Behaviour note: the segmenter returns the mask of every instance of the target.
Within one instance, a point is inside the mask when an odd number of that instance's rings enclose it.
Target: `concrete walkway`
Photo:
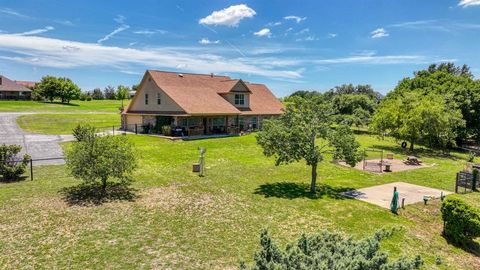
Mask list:
[[[8,113],[0,112],[0,144],[9,144],[7,145],[16,144],[22,146],[22,155],[25,153],[29,154],[33,159],[39,159],[63,157],[63,151],[59,144],[61,142],[74,140],[73,135],[45,135],[29,133],[22,130],[16,123],[16,118],[27,113]],[[63,159],[59,159],[55,160],[34,161],[34,165],[42,165],[63,164],[65,163]]]
[[[396,182],[392,183],[386,184],[341,193],[342,195],[367,202],[389,209],[391,200],[392,200],[394,187],[397,187],[397,191],[399,192],[399,204],[401,205],[402,198],[405,198],[405,205],[423,202],[423,197],[428,196],[434,198],[440,198],[442,191],[444,195],[452,194],[452,192],[407,183],[401,182]]]

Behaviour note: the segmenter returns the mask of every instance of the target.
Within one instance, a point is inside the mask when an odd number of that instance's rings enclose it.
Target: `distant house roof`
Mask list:
[[[146,74],[149,74],[159,88],[167,94],[171,98],[188,114],[235,114],[276,115],[282,113],[283,105],[271,92],[265,85],[250,83],[236,79],[232,79],[227,76],[219,76],[211,74],[199,74],[183,73],[148,70]],[[223,95],[229,92],[239,83],[244,85],[250,95],[249,98],[249,107],[245,110],[236,107],[225,99]]]
[[[22,92],[30,92],[33,90],[26,88],[26,87],[15,82],[9,79],[4,76],[0,75],[0,91]]]
[[[20,81],[16,80],[14,81],[17,85],[18,84],[31,89],[35,87],[35,85],[39,82],[27,81]]]

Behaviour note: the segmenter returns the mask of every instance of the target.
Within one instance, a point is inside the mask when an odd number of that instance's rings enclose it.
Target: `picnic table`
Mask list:
[[[421,163],[421,161],[417,158],[419,157],[413,156],[408,156],[406,161],[405,163],[409,165],[420,165]]]

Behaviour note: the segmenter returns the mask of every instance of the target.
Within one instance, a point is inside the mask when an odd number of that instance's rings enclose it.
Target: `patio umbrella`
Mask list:
[[[397,213],[398,206],[398,202],[399,194],[396,187],[394,187],[394,191],[392,200],[390,206],[390,208],[393,213]]]

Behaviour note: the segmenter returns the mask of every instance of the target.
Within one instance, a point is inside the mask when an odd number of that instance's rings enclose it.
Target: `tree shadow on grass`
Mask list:
[[[107,187],[105,192],[103,192],[100,184],[83,184],[75,186],[63,188],[60,192],[63,196],[63,199],[71,206],[75,205],[80,206],[100,205],[104,203],[115,201],[134,201],[139,197],[134,192],[138,191],[124,184],[118,183],[108,183]]]
[[[451,240],[451,239],[443,234],[442,235],[448,243],[461,249],[469,253],[478,257],[480,257],[480,244],[478,241],[480,240],[474,241],[472,240],[460,245],[452,241]]]
[[[54,102],[46,101],[40,101],[40,103],[51,104],[61,105],[68,106],[80,106],[79,104],[71,103],[63,103],[59,101],[52,101]]]
[[[278,182],[274,183],[268,183],[260,185],[255,191],[254,194],[262,195],[267,198],[272,197],[282,198],[287,199],[306,198],[311,199],[320,199],[326,197],[336,199],[352,199],[339,193],[343,192],[353,190],[353,188],[340,187],[333,187],[329,185],[323,184],[317,185],[315,194],[310,192],[310,185],[305,183],[285,182]]]
[[[384,151],[396,154],[403,155],[411,155],[420,157],[439,158],[455,160],[458,160],[459,158],[455,156],[448,152],[443,152],[439,150],[428,149],[424,148],[414,149],[413,153],[407,149],[403,149],[399,146],[397,147],[393,146],[377,145],[373,145],[372,148],[377,149],[384,150]]]
[[[19,177],[18,177],[14,179],[8,179],[1,177],[0,178],[0,183],[10,183],[19,182],[27,180],[28,176],[21,176]]]

